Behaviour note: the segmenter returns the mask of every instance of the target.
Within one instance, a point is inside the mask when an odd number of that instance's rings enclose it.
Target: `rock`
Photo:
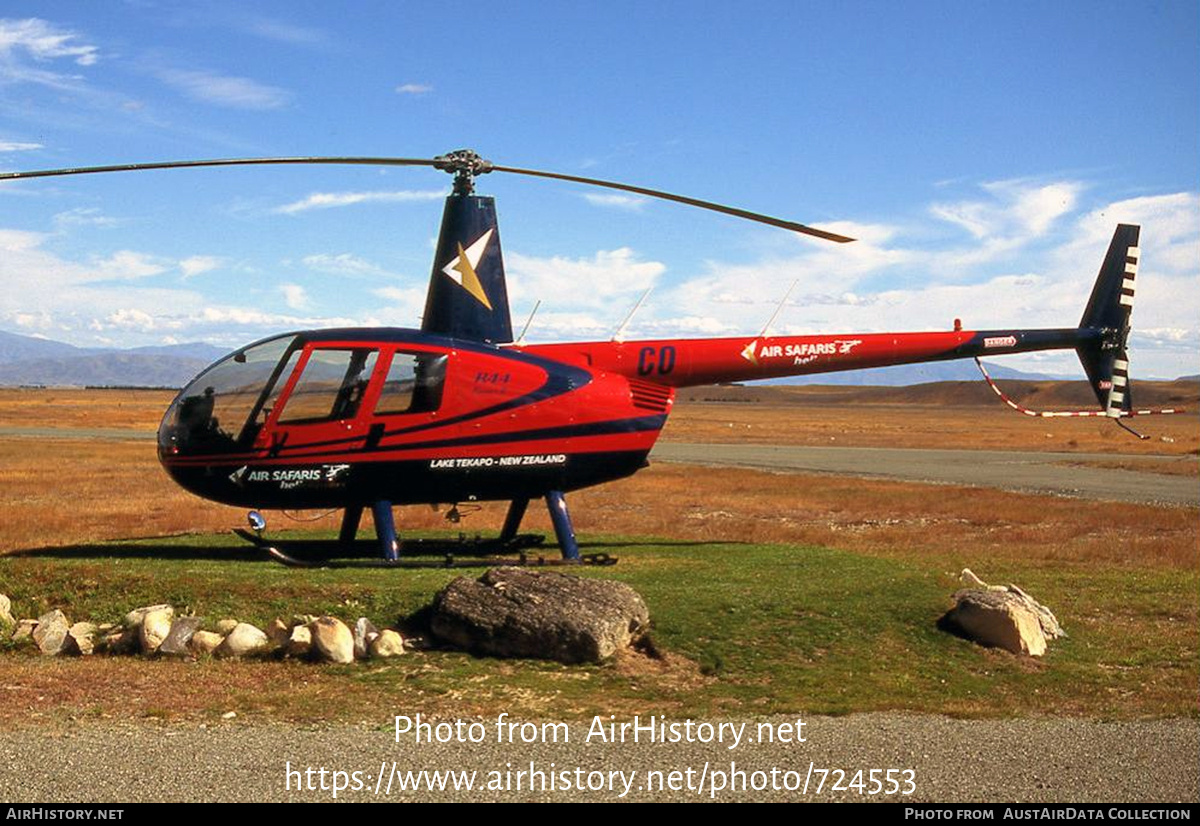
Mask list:
[[[954,596],[956,604],[942,619],[940,624],[986,646],[1000,647],[1015,654],[1042,656],[1046,650],[1046,640],[1037,614],[1024,605],[1016,596],[1007,591],[969,589],[957,592]]]
[[[38,618],[36,627],[32,631],[33,639],[43,654],[51,656],[60,654],[71,626],[62,611],[55,609]]]
[[[1022,606],[1036,616],[1045,639],[1050,640],[1068,636],[1049,609],[1039,603],[1014,583],[1006,586],[986,584],[968,568],[964,568],[960,575],[960,582],[966,590],[979,590],[1008,595],[1004,598]]]
[[[149,611],[144,614],[139,629],[139,641],[142,654],[155,654],[170,632],[173,620],[174,610],[169,606],[164,606]]]
[[[1043,633],[1047,640],[1061,638],[1067,636],[1066,632],[1061,627],[1053,613],[1047,608],[1036,601],[1016,585],[1009,584],[1006,589],[1020,599],[1021,603],[1037,615]]]
[[[298,614],[292,616],[289,622],[289,628],[293,629],[298,626],[309,626],[318,618],[313,615],[304,614],[302,615]]]
[[[77,622],[69,628],[60,653],[66,654],[87,656],[93,654],[95,647],[95,640],[98,630],[96,625],[86,622]]]
[[[643,599],[624,583],[521,568],[491,569],[476,581],[462,577],[451,582],[434,600],[430,625],[433,636],[455,647],[491,656],[551,659],[567,663],[600,662],[628,645],[648,629],[649,613]]]
[[[37,620],[33,619],[22,619],[17,622],[17,625],[11,636],[11,640],[15,641],[31,637],[33,632],[37,625]]]
[[[167,611],[171,617],[175,612],[172,606],[168,604],[158,604],[135,609],[127,614],[124,620],[124,627],[128,629],[140,630],[142,624],[146,615],[151,612],[160,611]]]
[[[369,653],[372,658],[386,658],[403,655],[405,653],[402,636],[397,632],[390,629],[386,629],[378,634],[369,645]]]
[[[216,627],[216,632],[226,636],[235,629],[239,623],[236,619],[227,618],[217,622]]]
[[[11,600],[7,595],[0,593],[0,625],[9,626],[13,625],[17,622],[11,613]]]
[[[270,641],[265,632],[248,623],[238,623],[214,652],[217,657],[227,658],[247,656],[263,652],[270,648]]]
[[[290,656],[298,658],[303,658],[310,655],[312,647],[312,634],[307,625],[298,625],[292,628],[290,636],[286,646],[286,653]]]
[[[313,647],[318,657],[322,660],[340,664],[352,663],[354,656],[354,636],[348,627],[337,618],[322,616],[314,621],[309,627],[312,635]]]
[[[288,643],[291,632],[291,627],[286,624],[282,619],[276,617],[268,626],[266,630],[267,635],[273,647],[278,648],[284,647]]]
[[[104,636],[101,647],[109,653],[114,654],[134,654],[140,649],[140,627],[137,628],[123,628],[109,633]]]
[[[189,645],[194,635],[200,628],[202,622],[201,618],[193,616],[175,618],[171,623],[169,632],[158,648],[158,653],[162,655],[186,657],[193,653]]]
[[[368,649],[371,643],[379,634],[378,630],[368,618],[360,617],[356,622],[354,630],[354,653],[356,658],[365,659],[368,654]]]
[[[200,630],[194,633],[189,643],[189,647],[194,654],[201,655],[211,655],[221,645],[224,640],[224,636],[218,633]]]

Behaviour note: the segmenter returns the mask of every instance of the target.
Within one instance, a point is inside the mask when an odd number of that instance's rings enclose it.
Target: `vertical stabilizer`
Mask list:
[[[422,323],[422,331],[457,338],[506,344],[513,340],[510,314],[494,199],[490,197],[455,193],[447,197]]]
[[[1127,347],[1140,253],[1139,242],[1140,226],[1121,224],[1116,229],[1079,326],[1100,332],[1095,342],[1079,348],[1078,353],[1096,396],[1107,414],[1113,416],[1128,414],[1132,407],[1131,390],[1128,373],[1129,363]]]

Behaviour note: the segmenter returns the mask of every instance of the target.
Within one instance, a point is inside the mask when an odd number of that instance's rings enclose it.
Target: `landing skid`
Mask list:
[[[617,558],[604,553],[586,555],[576,559],[551,558],[527,555],[524,549],[538,547],[545,541],[542,535],[523,534],[504,539],[461,538],[457,540],[425,539],[406,540],[400,544],[400,558],[394,559],[379,559],[379,547],[376,541],[297,540],[285,541],[269,541],[246,529],[234,529],[236,534],[267,553],[270,558],[291,567],[437,568],[489,567],[498,565],[540,567],[584,564],[605,566],[616,564]],[[518,556],[506,558],[498,555],[514,553]]]

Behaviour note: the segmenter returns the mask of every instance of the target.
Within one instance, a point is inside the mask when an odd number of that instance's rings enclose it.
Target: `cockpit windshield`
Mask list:
[[[297,344],[297,335],[285,335],[256,344],[235,353],[211,366],[185,387],[166,413],[159,431],[159,449],[188,454],[220,453],[236,450],[243,441],[243,429],[260,407],[259,401],[277,384],[286,380],[285,357]]]

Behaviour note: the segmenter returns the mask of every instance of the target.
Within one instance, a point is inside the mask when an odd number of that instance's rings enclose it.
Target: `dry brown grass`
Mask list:
[[[144,434],[154,434],[166,409],[175,395],[175,391],[161,390],[0,389],[0,427],[16,427],[129,429]]]

